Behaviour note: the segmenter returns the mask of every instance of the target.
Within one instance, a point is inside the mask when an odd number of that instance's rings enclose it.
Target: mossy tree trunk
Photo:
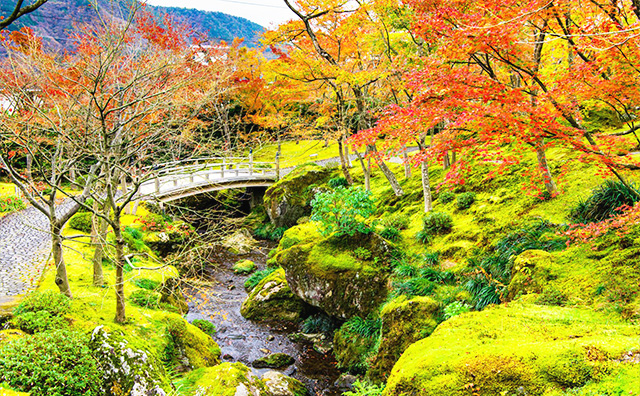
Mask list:
[[[432,195],[430,183],[429,172],[429,166],[427,161],[423,160],[421,164],[421,175],[423,192],[424,206],[424,212],[427,213],[432,210]],[[426,135],[424,135],[421,140],[417,143],[420,150],[425,150],[425,143]]]
[[[348,185],[352,185],[353,184],[353,180],[350,174],[349,168],[348,168],[344,154],[343,145],[343,139],[342,137],[338,139],[338,146],[341,166],[343,173],[348,184]]]
[[[115,323],[124,323],[126,320],[124,286],[124,267],[125,263],[124,248],[124,241],[120,227],[120,215],[119,211],[115,211],[113,219],[113,229],[115,238],[116,258],[116,279],[115,283],[116,305],[116,310]]]
[[[365,162],[361,155],[356,148],[355,150],[354,148],[354,153],[355,153],[361,165],[363,172],[364,178],[365,188],[367,191],[371,191],[370,182],[371,169],[370,162],[370,158],[367,158],[367,163],[365,166]],[[365,157],[367,153],[365,152]]]
[[[404,191],[398,182],[396,177],[394,173],[390,170],[386,164],[377,154],[377,150],[375,144],[368,146],[368,150],[374,155],[374,160],[387,179],[391,186],[396,196],[400,196],[404,195]]]
[[[544,147],[544,138],[538,138],[536,142],[536,152],[538,163],[539,169],[545,185],[546,191],[550,194],[554,194],[557,190],[556,186],[553,180],[549,166],[547,161],[546,154]]]
[[[104,279],[102,263],[104,258],[108,225],[106,219],[94,214],[101,212],[105,217],[109,215],[109,207],[106,202],[102,205],[96,200],[93,205],[94,213],[92,217],[92,245],[95,247],[94,254],[92,258],[93,272],[93,286],[97,286],[99,287],[104,285]]]
[[[51,226],[52,248],[52,254],[56,268],[55,282],[58,287],[60,292],[70,298],[72,298],[72,295],[67,274],[66,266],[63,255],[62,237],[61,235],[62,227],[58,222],[54,222]]]

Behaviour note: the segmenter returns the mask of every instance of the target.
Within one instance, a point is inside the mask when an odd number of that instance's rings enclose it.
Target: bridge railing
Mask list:
[[[192,188],[210,183],[215,180],[223,181],[241,178],[249,178],[272,177],[278,180],[280,171],[279,166],[279,161],[272,162],[254,161],[252,157],[210,157],[188,160],[174,161],[147,167],[143,169],[149,175],[153,175],[151,179],[155,185],[153,189],[157,195],[162,191],[169,191]]]

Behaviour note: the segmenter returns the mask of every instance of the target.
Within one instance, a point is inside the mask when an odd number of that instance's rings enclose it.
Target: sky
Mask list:
[[[149,4],[153,5],[188,8],[193,8],[206,11],[217,11],[246,18],[267,28],[276,26],[281,23],[296,17],[286,6],[283,0],[146,0]]]

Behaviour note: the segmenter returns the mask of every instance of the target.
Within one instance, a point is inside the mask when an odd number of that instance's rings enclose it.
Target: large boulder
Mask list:
[[[383,395],[388,396],[414,395],[419,396],[443,395],[460,396],[475,394],[479,396],[510,395],[559,395],[569,388],[576,390],[584,387],[590,391],[575,394],[608,394],[615,389],[615,394],[629,394],[637,391],[639,370],[630,363],[625,363],[623,357],[636,350],[640,328],[605,314],[585,309],[533,305],[517,302],[507,305],[490,307],[480,312],[471,312],[456,316],[440,324],[432,334],[408,347],[393,368]]]
[[[186,378],[186,382],[193,384],[193,390],[188,394],[195,394],[203,396],[307,396],[308,392],[302,383],[279,372],[271,371],[264,374],[262,379],[258,377],[246,366],[240,363],[230,363],[226,362],[214,367],[203,368],[189,373]]]
[[[165,318],[168,343],[165,347],[165,357],[168,363],[174,367],[176,371],[182,372],[204,367],[213,366],[220,363],[220,348],[212,338],[197,327],[189,323],[180,316],[176,314],[170,314]]]
[[[230,253],[243,255],[249,253],[257,246],[257,242],[248,230],[243,228],[236,231],[232,234],[223,239],[222,244]]]
[[[415,342],[428,336],[433,332],[437,325],[436,318],[440,307],[439,303],[429,297],[415,297],[408,300],[405,295],[388,302],[381,310],[382,325],[381,330],[381,342],[377,352],[366,374],[373,380],[377,382],[386,380],[393,366],[400,357],[403,351]]]
[[[287,283],[284,270],[280,268],[261,280],[243,303],[241,309],[241,313],[245,318],[257,321],[274,322],[299,322],[307,310],[307,306],[300,298],[293,294]]]
[[[330,316],[346,319],[356,315],[365,316],[375,310],[386,299],[389,268],[389,259],[390,247],[386,241],[374,233],[368,234],[357,234],[352,237],[334,237],[297,243],[276,255],[276,260],[285,269],[287,282],[294,293],[309,304],[322,310]],[[354,257],[356,249],[369,251],[365,259]]]
[[[264,205],[271,222],[277,227],[290,227],[296,224],[297,220],[302,217],[310,215],[311,211],[310,203],[315,193],[314,185],[322,184],[332,172],[328,169],[314,164],[307,164],[297,168],[275,184],[269,187],[265,193],[264,201]]]

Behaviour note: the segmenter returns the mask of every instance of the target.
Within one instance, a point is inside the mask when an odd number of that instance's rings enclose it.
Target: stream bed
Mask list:
[[[232,267],[239,259],[253,260],[260,270],[264,268],[268,252],[273,245],[263,242],[263,246],[246,255],[238,256],[222,252],[218,257],[217,263],[209,269],[208,276],[211,282],[205,286],[189,290],[189,312],[186,320],[203,319],[208,320],[216,326],[216,333],[213,339],[220,345],[222,361],[240,362],[250,367],[252,362],[271,353],[285,353],[295,358],[295,364],[279,371],[301,381],[314,396],[338,396],[342,393],[334,384],[340,375],[332,353],[322,354],[314,350],[312,344],[307,342],[294,342],[289,339],[289,335],[298,331],[297,326],[259,323],[247,320],[240,313],[240,308],[247,295],[243,285],[247,277],[234,274]],[[272,369],[252,369],[259,376]]]

